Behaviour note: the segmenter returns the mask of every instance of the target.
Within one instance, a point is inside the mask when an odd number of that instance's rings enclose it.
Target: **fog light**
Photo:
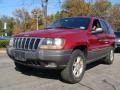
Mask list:
[[[58,66],[54,63],[47,63],[49,64],[44,67],[50,67],[53,68]]]

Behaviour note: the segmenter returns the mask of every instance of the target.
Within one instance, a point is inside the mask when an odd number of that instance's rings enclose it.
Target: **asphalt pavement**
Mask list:
[[[115,54],[115,59],[113,64],[111,65],[106,65],[104,64],[100,61],[98,61],[94,63],[87,65],[87,69],[83,78],[82,81],[76,84],[69,84],[62,81],[59,74],[60,74],[58,71],[54,70],[48,70],[36,69],[32,69],[28,71],[24,72],[20,72],[19,70],[15,68],[13,61],[4,53],[5,54],[0,53],[0,90],[120,90],[120,54],[118,53]]]

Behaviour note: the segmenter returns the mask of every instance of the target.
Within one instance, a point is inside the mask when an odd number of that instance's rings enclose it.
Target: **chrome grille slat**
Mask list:
[[[15,48],[17,48],[17,44],[18,40],[16,37]]]
[[[16,47],[19,48],[19,42],[20,38],[19,37],[17,43]]]
[[[16,37],[15,48],[17,48],[18,37],[17,39]]]
[[[35,44],[37,39],[35,39],[32,49],[35,49]]]
[[[35,40],[35,38],[32,38],[30,44],[29,49],[33,49],[34,44]]]
[[[42,41],[41,39],[37,39],[34,46],[34,50],[35,48],[36,50]]]
[[[30,45],[32,38],[30,38],[28,46],[28,50],[30,50]]]
[[[22,37],[20,45],[20,49],[22,49],[22,45],[24,37],[23,39]]]
[[[23,48],[24,50],[25,38],[21,38],[23,39],[21,45],[21,50]]]
[[[26,45],[27,39],[27,38],[25,38],[24,48],[23,48],[24,50]]]
[[[29,39],[28,37],[25,45],[25,49],[28,50],[29,48],[30,37]]]
[[[38,48],[39,44],[41,41],[41,39],[40,38],[26,37],[16,37],[15,36],[14,41],[13,47],[17,49],[30,50],[36,50]]]
[[[14,38],[14,43],[13,45],[15,48],[16,44],[15,46],[16,42],[16,38]]]
[[[19,38],[18,48],[20,49],[21,42],[22,38]]]

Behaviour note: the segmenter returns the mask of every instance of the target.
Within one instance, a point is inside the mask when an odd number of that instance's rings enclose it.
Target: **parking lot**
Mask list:
[[[103,62],[96,62],[91,64],[87,66],[87,70],[84,76],[84,77],[80,83],[74,84],[68,84],[62,81],[60,77],[59,72],[54,70],[49,70],[33,69],[29,71],[25,72],[18,72],[20,71],[16,69],[13,62],[6,54],[1,54],[0,52],[0,90],[120,90],[120,54],[116,53],[115,56],[115,60],[113,64],[111,65],[106,65],[101,63]]]

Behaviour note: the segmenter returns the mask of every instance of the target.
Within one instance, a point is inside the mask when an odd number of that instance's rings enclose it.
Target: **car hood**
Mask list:
[[[54,38],[61,37],[61,38],[68,37],[70,34],[70,36],[79,32],[83,32],[84,30],[70,29],[49,29],[45,30],[40,30],[29,32],[18,34],[17,33],[16,37],[39,37],[44,38],[44,37],[49,38],[53,38],[56,37]]]

